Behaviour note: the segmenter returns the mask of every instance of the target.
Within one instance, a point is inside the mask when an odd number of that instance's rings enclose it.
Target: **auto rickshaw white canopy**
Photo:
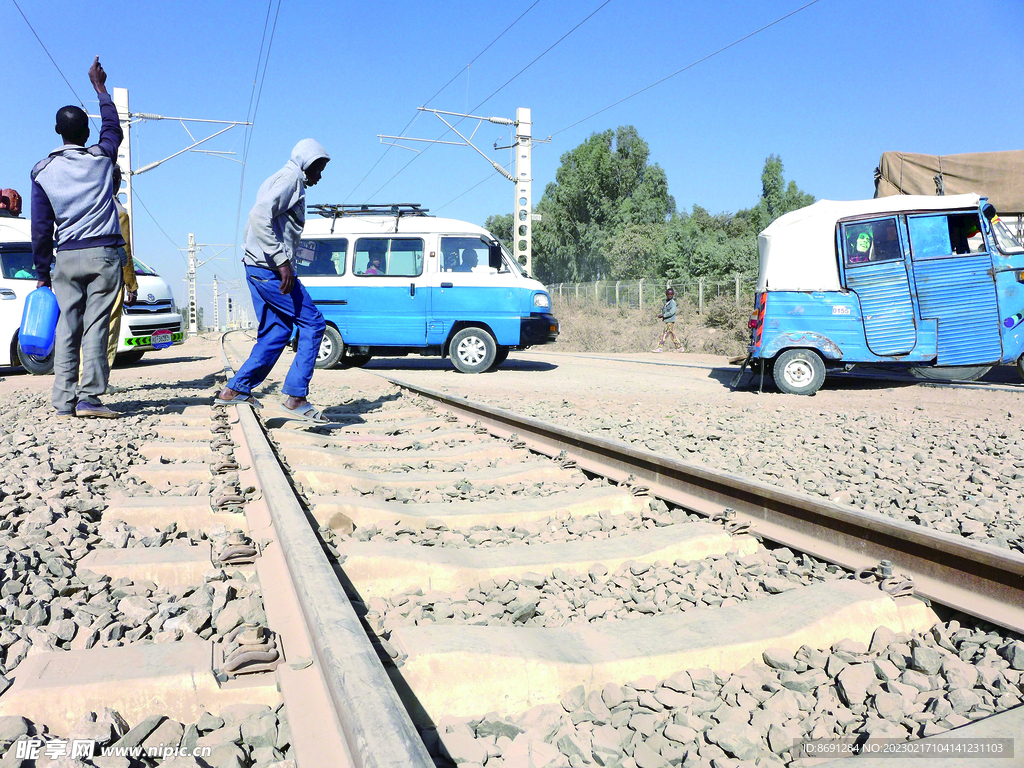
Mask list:
[[[927,211],[977,209],[981,198],[977,193],[945,196],[900,195],[859,201],[839,201],[823,200],[779,217],[758,235],[759,267],[757,291],[835,291],[841,289],[836,248],[836,225],[841,220],[853,217]]]

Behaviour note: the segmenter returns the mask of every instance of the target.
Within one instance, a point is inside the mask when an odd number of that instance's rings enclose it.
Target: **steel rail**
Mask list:
[[[891,561],[897,572],[914,579],[915,594],[1017,632],[1024,632],[1024,555],[1000,549],[883,516],[816,499],[761,482],[659,455],[630,445],[559,426],[390,377],[381,376],[397,386],[430,399],[463,418],[481,422],[494,435],[505,438],[515,434],[534,451],[554,457],[563,452],[582,469],[617,481],[644,485],[655,496],[692,511],[709,516],[719,514],[725,507],[736,511],[736,521],[749,523],[753,534],[855,571],[873,567],[883,560]]]
[[[302,508],[251,406],[238,405],[237,410],[244,437],[292,580],[317,667],[334,709],[333,713],[353,760],[359,768],[433,768],[434,763],[377,655],[305,512]],[[230,370],[225,344],[229,330],[220,339],[225,370]]]

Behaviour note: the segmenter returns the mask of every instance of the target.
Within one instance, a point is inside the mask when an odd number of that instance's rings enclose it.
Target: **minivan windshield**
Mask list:
[[[37,279],[30,244],[8,244],[0,245],[0,268],[2,268],[2,275],[4,279],[20,279],[33,280]]]
[[[997,217],[990,221],[997,246],[1000,252],[1007,254],[1017,254],[1024,253],[1024,248],[1014,235],[1009,226],[1003,221]]]

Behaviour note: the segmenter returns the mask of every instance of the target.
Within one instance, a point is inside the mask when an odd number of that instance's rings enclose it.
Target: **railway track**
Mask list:
[[[448,760],[467,766],[660,765],[782,765],[807,756],[796,748],[803,740],[936,738],[949,729],[962,738],[1007,737],[1024,732],[1020,699],[1024,644],[994,627],[1024,628],[1024,557],[827,504],[395,381],[391,394],[330,409],[331,425],[311,426],[272,409],[187,407],[161,418],[158,440],[139,447],[152,461],[133,468],[142,488],[166,492],[119,499],[102,513],[107,520],[193,532],[185,546],[91,551],[77,568],[149,590],[176,589],[184,601],[213,584],[208,626],[188,612],[159,642],[28,656],[0,700],[0,715],[23,716],[67,738],[83,713],[109,707],[134,726],[162,715],[183,726],[177,743],[212,745],[223,730],[216,768],[261,765],[287,755],[302,765],[427,766]],[[252,734],[274,712],[276,753],[258,752]],[[188,730],[204,720],[223,720],[222,728]],[[1003,754],[989,756],[992,765],[1014,765]]]

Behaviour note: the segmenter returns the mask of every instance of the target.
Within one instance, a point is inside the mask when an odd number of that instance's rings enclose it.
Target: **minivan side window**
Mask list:
[[[354,274],[358,276],[381,276],[412,277],[421,276],[423,269],[423,240],[418,238],[381,237],[377,238],[361,238],[356,241],[353,269]]]
[[[347,238],[333,238],[331,239],[305,240],[300,241],[295,260],[296,264],[295,271],[298,276],[336,276],[345,274],[348,243]]]
[[[489,241],[479,236],[450,236],[441,238],[441,250],[442,258],[440,268],[441,272],[485,272],[494,274],[495,270],[488,266]],[[509,269],[503,264],[501,271],[506,273]]]
[[[920,259],[985,252],[986,248],[978,213],[939,214],[908,217],[908,225],[912,252],[914,259]]]
[[[903,258],[903,251],[900,243],[896,217],[888,217],[883,219],[856,222],[843,225],[842,239],[846,266],[850,267],[872,262],[895,260]]]

